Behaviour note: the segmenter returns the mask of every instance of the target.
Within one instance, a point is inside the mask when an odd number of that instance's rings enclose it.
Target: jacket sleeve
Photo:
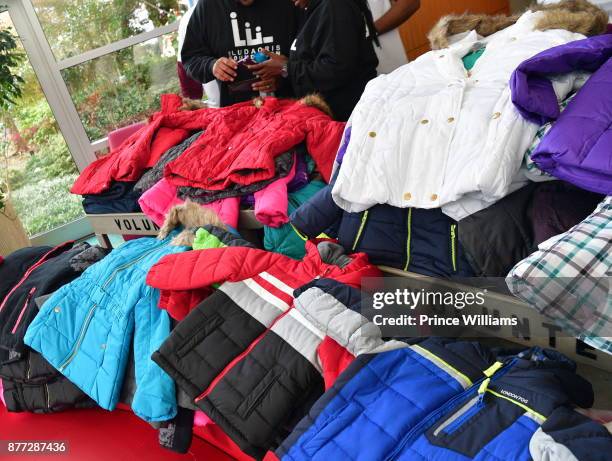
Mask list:
[[[305,136],[307,150],[315,162],[318,170],[326,183],[330,183],[335,158],[341,143],[345,127],[345,123],[330,120],[329,117],[316,117],[305,121],[305,127],[306,131]]]
[[[218,57],[214,53],[210,45],[204,19],[206,1],[199,1],[192,14],[186,29],[185,37],[181,51],[181,57],[184,69],[190,77],[202,83],[206,83],[215,79],[213,72],[213,67]]]
[[[557,118],[560,114],[560,109],[551,76],[567,74],[576,71],[594,72],[606,62],[612,55],[612,36],[608,34],[579,40],[544,51],[520,64],[511,76],[510,85],[512,96],[512,101],[519,112],[525,119],[541,125]]]
[[[310,200],[303,204],[291,214],[291,222],[296,229],[310,238],[315,238],[324,231],[331,237],[336,237],[339,224],[342,216],[343,210],[334,203],[331,194],[331,185],[328,185],[316,193]]]
[[[288,65],[289,76],[294,89],[298,95],[304,95],[315,92],[329,92],[344,85],[352,79],[355,69],[355,65],[358,61],[359,47],[355,45],[361,42],[365,33],[365,24],[360,12],[354,8],[350,1],[342,0],[324,2],[317,8],[322,11],[317,11],[318,26],[313,32],[314,43],[310,47],[320,52],[311,58],[290,59]]]
[[[170,320],[167,312],[158,308],[159,291],[150,287],[145,287],[145,295],[136,305],[134,314],[135,318],[134,349],[135,373],[137,386],[132,403],[132,409],[138,416],[147,421],[165,421],[173,418],[177,411],[177,405],[174,381],[156,364],[151,359],[151,355],[159,348],[170,332]]]
[[[282,255],[258,249],[242,247],[226,247],[222,248],[189,251],[177,254],[166,255],[150,269],[147,278],[147,284],[155,288],[167,290],[188,290],[206,287],[216,283],[231,282],[237,282],[255,276],[283,260],[295,261]]]
[[[565,407],[557,409],[551,414],[540,428],[535,432],[530,441],[529,448],[533,461],[603,461],[609,459],[609,455],[612,451],[612,436],[605,427],[585,416]]]
[[[383,341],[380,329],[360,313],[361,307],[361,294],[359,290],[338,282],[328,279],[318,279],[296,290],[295,307],[306,319],[326,336],[332,339],[354,356],[371,352],[380,352],[406,346],[406,344],[398,341]]]

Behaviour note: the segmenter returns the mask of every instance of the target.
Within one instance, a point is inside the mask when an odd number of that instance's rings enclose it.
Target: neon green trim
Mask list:
[[[353,244],[352,248],[353,252],[356,249],[357,245],[362,233],[368,218],[369,210],[367,210],[363,213],[360,226]]]
[[[298,236],[298,237],[304,241],[306,241],[309,239],[301,233],[291,222],[290,225],[291,227]]]
[[[451,242],[451,256],[453,271],[455,272],[457,271],[456,256],[456,224],[451,224],[450,230]]]
[[[538,418],[542,420],[542,422],[546,421],[547,418],[543,415],[537,412],[531,408],[526,405],[519,402],[496,392],[490,389],[486,389],[486,391],[496,396],[497,397],[504,399],[520,407],[526,411],[534,415]]]
[[[406,263],[404,267],[404,271],[407,271],[410,263],[411,255],[411,234],[412,212],[412,208],[409,208],[408,213],[407,233],[406,252]]]
[[[326,234],[324,233],[322,233],[318,235],[317,238],[329,239],[333,239],[333,237],[329,236]]]
[[[485,376],[490,377],[494,375],[502,366],[503,368],[503,363],[498,361],[491,366],[483,372]]]
[[[417,352],[437,365],[448,373],[459,382],[464,381],[465,386],[463,387],[466,388],[472,386],[473,384],[469,377],[468,377],[462,373],[454,367],[442,359],[426,349],[418,345],[413,345],[412,348]]]
[[[478,394],[482,394],[486,391],[491,380],[490,378],[485,378],[487,379],[483,380],[478,389]]]

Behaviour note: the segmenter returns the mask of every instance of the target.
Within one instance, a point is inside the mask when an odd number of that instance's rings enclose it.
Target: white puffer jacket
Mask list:
[[[534,28],[542,12],[528,11],[513,25],[483,40],[473,31],[446,49],[429,52],[389,74],[380,76],[370,82],[351,116],[351,138],[332,193],[336,204],[350,212],[360,212],[376,204],[389,204],[397,207],[442,208],[445,214],[459,220],[494,203],[522,185],[519,173],[523,155],[539,127],[523,120],[512,104],[509,80],[514,69],[524,60],[546,49],[585,37],[562,29],[539,31]],[[572,90],[576,75],[567,75],[557,79],[554,84],[558,98],[563,98]],[[486,49],[471,71],[466,71],[461,58],[480,46],[479,42],[486,42]]]

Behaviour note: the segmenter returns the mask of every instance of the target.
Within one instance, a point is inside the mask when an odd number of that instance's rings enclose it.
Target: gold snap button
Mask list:
[[[377,133],[376,135],[376,132],[372,131],[370,133],[369,131],[369,136],[372,138],[376,137]]]
[[[493,119],[498,119],[501,115],[501,113],[499,112],[495,112],[493,115]]]
[[[448,123],[451,123],[455,121],[455,118],[454,117],[450,117],[447,119]]]
[[[424,125],[429,123],[429,120],[428,119],[424,119],[419,122]]]
[[[432,194],[430,198],[431,198],[431,201],[436,201],[438,199],[438,195],[436,194]]]
[[[516,41],[517,39],[517,37],[512,37],[511,36],[510,41]]]
[[[54,310],[55,313],[59,313],[60,312],[60,308],[59,307],[55,307]]]
[[[407,192],[408,193],[405,193],[403,197],[404,197],[404,200],[408,201],[409,199],[410,201],[412,196],[411,193]]]

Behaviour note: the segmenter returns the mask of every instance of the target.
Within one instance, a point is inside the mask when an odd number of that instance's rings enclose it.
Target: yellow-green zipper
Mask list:
[[[412,208],[408,209],[407,229],[406,252],[406,263],[404,267],[404,271],[407,271],[410,263],[411,255],[411,230],[412,212]]]
[[[455,224],[451,224],[450,228],[451,248],[451,256],[453,271],[455,272],[457,271],[456,258],[456,229],[457,225]]]
[[[352,251],[355,251],[356,249],[362,233],[365,227],[368,217],[369,210],[367,210],[363,213],[360,226],[357,233],[356,237],[352,246]]]
[[[307,241],[308,239],[308,237],[304,235],[291,223],[290,224],[291,227],[298,236],[298,237],[304,241]]]

